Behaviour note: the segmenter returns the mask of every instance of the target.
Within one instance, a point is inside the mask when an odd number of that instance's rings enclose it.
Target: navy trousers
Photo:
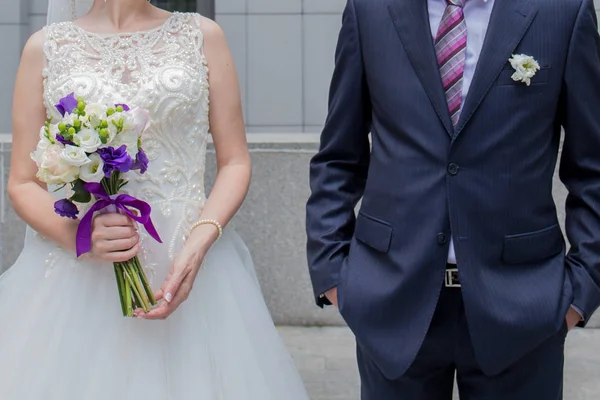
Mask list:
[[[567,332],[566,322],[562,329],[499,375],[488,377],[478,367],[471,343],[460,288],[443,287],[441,295],[430,328],[415,361],[403,376],[393,381],[385,378],[374,363],[357,347],[358,362],[362,385],[361,396],[362,400],[451,400],[452,396],[455,374],[458,384],[460,400],[562,400],[563,383],[564,343]]]

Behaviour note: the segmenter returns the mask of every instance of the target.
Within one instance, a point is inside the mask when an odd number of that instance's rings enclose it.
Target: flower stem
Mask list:
[[[137,256],[133,258],[133,262],[137,272],[141,279],[143,284],[144,289],[151,305],[156,305],[156,301],[152,289],[150,285],[146,274],[144,270],[138,257]]]
[[[140,307],[146,312],[150,312],[150,305],[155,305],[156,301],[144,270],[138,257],[137,256],[126,262],[114,263],[115,272],[123,315],[132,317],[134,308]],[[101,183],[108,196],[116,195],[125,182],[121,180],[121,175],[119,171],[113,171],[109,178],[103,178]]]
[[[128,296],[126,300],[127,300],[128,312],[127,316],[131,317],[133,314],[134,297],[135,297],[137,289],[136,289],[130,276],[125,268],[124,267],[123,271],[126,282],[127,283],[126,288],[128,292]]]
[[[127,271],[133,283],[133,287],[135,290],[136,298],[136,302],[139,307],[143,308],[146,313],[150,311],[149,299],[147,297],[139,276],[136,270],[135,264],[131,260],[126,263],[127,267]]]
[[[132,276],[129,264],[124,269],[124,275],[128,282],[131,287],[134,297],[135,295],[136,304],[144,309],[145,312],[149,312],[149,306],[145,303],[143,298],[140,293],[138,285],[135,279],[135,275]]]
[[[126,278],[125,281],[125,292],[126,312],[126,316],[128,317],[132,317],[133,315],[132,300],[132,294],[131,287],[129,282]],[[124,269],[123,270],[124,276],[127,277],[127,275]]]
[[[126,316],[126,310],[125,295],[124,278],[122,272],[122,266],[118,263],[114,263],[114,270],[117,282],[118,289],[120,302],[123,314],[123,316]]]

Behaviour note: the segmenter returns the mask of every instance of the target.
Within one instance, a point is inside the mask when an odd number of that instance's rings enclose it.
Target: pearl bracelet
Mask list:
[[[190,234],[196,228],[202,225],[206,225],[209,224],[215,226],[218,230],[218,236],[216,240],[217,240],[222,236],[223,230],[221,225],[218,221],[211,219],[202,219],[204,220],[200,220],[193,224],[191,228],[190,229]]]

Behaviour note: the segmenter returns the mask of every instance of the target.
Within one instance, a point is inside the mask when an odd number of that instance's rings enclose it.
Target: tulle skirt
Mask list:
[[[28,230],[25,247],[17,261],[0,279],[0,400],[308,400],[307,395],[296,369],[273,323],[263,299],[248,250],[238,236],[230,230],[211,248],[190,296],[171,317],[163,321],[152,321],[122,317],[112,265],[88,262],[73,263],[71,255],[57,251],[54,245]]]

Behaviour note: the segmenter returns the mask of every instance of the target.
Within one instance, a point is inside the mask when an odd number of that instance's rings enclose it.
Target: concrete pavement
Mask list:
[[[280,332],[298,367],[312,400],[359,400],[359,381],[355,358],[354,341],[351,332],[345,327],[280,327]],[[600,329],[576,329],[569,333],[566,344],[565,379],[564,400],[600,400]]]

